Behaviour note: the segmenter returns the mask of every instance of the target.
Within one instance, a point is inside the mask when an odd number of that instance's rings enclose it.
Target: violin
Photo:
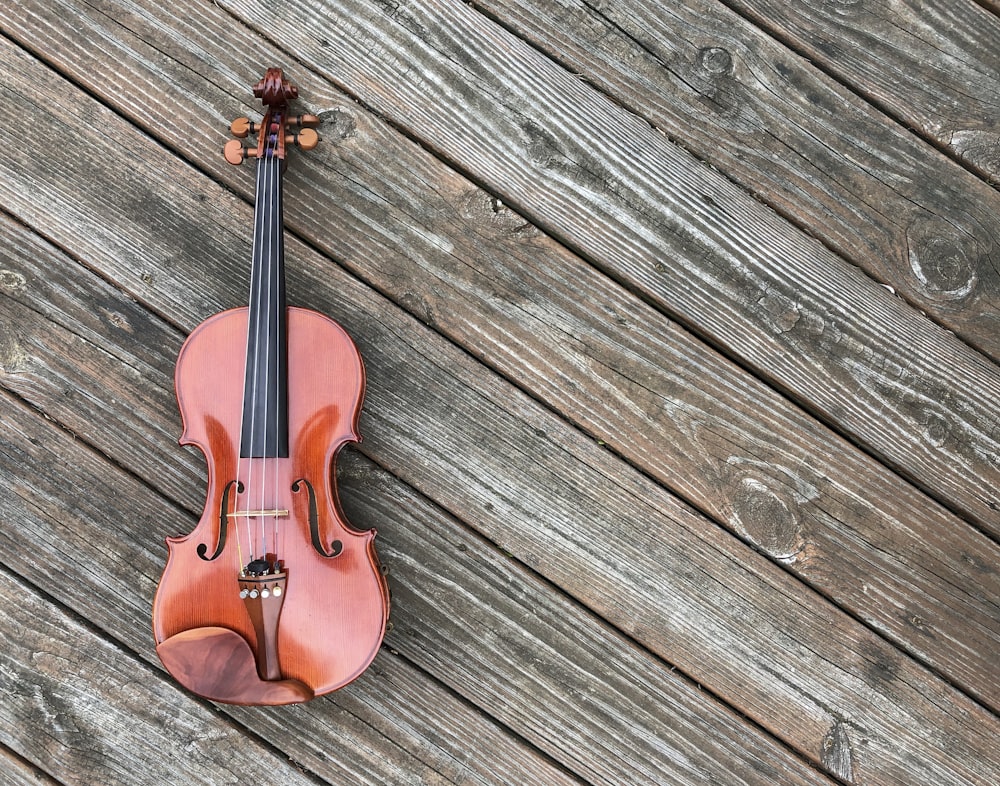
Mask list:
[[[319,117],[288,115],[288,103],[299,93],[278,68],[269,69],[253,90],[267,110],[260,125],[239,117],[230,128],[236,137],[223,148],[227,161],[236,165],[255,153],[240,140],[256,133],[256,187],[249,305],[213,315],[189,334],[176,364],[175,386],[183,427],[180,444],[199,447],[207,462],[206,508],[194,530],[186,536],[167,538],[168,557],[154,600],[152,619],[157,653],[169,673],[193,693],[214,701],[247,705],[272,705],[302,702],[342,687],[361,675],[377,654],[387,626],[389,593],[374,546],[375,530],[355,530],[346,522],[336,494],[335,459],[343,445],[361,440],[357,427],[365,386],[365,369],[355,344],[340,325],[315,311],[286,306],[283,249],[282,178],[289,146],[311,149],[318,141]]]

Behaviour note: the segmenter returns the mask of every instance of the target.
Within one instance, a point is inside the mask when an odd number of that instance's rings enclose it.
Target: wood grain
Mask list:
[[[279,3],[264,14],[257,5],[231,0],[223,4],[246,22],[278,36],[306,62],[460,166],[549,233],[683,323],[920,486],[996,534],[998,502],[991,493],[1000,480],[1000,414],[995,393],[1000,387],[1000,369],[763,207],[717,173],[694,160],[655,131],[469,8],[449,0],[396,6],[389,14],[362,2],[333,3],[307,12]],[[326,45],[301,30],[324,29]]]
[[[833,435],[543,235],[516,215],[366,114],[350,106],[320,82],[307,76],[301,83],[316,107],[330,107],[326,144],[310,156],[308,180],[290,169],[289,225],[332,254],[344,254],[353,268],[384,292],[669,487],[989,705],[1000,667],[991,654],[998,642],[996,547],[879,465]],[[177,72],[179,84],[189,64],[160,58],[101,17],[75,17],[75,21],[94,25],[92,36],[150,58],[132,61],[127,73]],[[194,19],[185,36],[191,51],[233,58],[229,48],[211,42],[224,40],[221,14]],[[169,120],[153,92],[128,92],[121,85],[120,109],[156,129]],[[248,199],[250,177],[221,163],[214,150],[197,149],[189,154]],[[93,80],[115,78],[115,71],[101,72],[101,60],[85,59],[59,64]],[[169,488],[194,509],[191,490],[201,487],[196,468]],[[25,7],[23,37],[37,40],[53,27],[31,27],[45,10]],[[94,416],[63,406],[57,416],[76,430]],[[173,361],[169,341],[151,363],[167,368]],[[193,116],[197,103],[179,94],[166,107],[187,106]],[[259,50],[264,44],[250,36],[232,51]],[[38,271],[20,274],[39,281],[48,264],[41,260]],[[210,106],[224,103],[216,93],[199,98]],[[114,451],[115,440],[98,436],[102,449]],[[64,52],[66,42],[53,39],[46,48]],[[37,367],[60,367],[58,356]],[[132,314],[123,306],[108,307],[115,313]],[[447,248],[430,240],[448,237]],[[390,171],[379,162],[398,162]],[[173,407],[165,390],[163,407]]]
[[[0,746],[0,771],[4,772],[5,782],[11,786],[58,786],[58,782],[5,747]]]
[[[687,3],[668,8],[644,2],[623,2],[598,6],[580,1],[523,2],[518,0],[485,0],[475,5],[643,118],[698,158],[720,169],[748,191],[920,309],[996,360],[1000,356],[998,250],[995,239],[1000,233],[1000,195],[976,177],[922,142],[863,100],[718,2]]]
[[[480,365],[299,244],[289,243],[289,253],[301,261],[296,286],[326,312],[342,315],[368,353],[372,396],[369,416],[376,436],[367,443],[373,457],[416,482],[433,498],[477,525],[490,538],[694,677],[708,676],[713,690],[817,762],[847,718],[854,742],[853,768],[870,783],[905,783],[913,776],[946,782],[973,782],[993,766],[989,737],[994,719],[768,562],[683,507],[645,478],[496,378],[484,374]],[[104,276],[142,289],[145,300],[157,311],[179,313],[203,308],[217,293],[204,294],[224,259],[233,252],[224,243],[250,220],[248,206],[240,204],[231,215],[217,214],[229,229],[204,246],[199,266],[183,260],[176,276],[201,285],[180,288],[170,277],[146,282],[133,271],[129,254],[107,250],[94,260]],[[149,167],[140,188],[160,199],[161,212],[101,216],[122,246],[144,230],[131,224],[183,225],[182,215],[199,211],[195,200],[167,200],[164,193],[222,192],[181,165],[165,173]],[[142,161],[151,143],[109,117],[119,159]],[[39,202],[16,205],[22,214],[44,213],[44,196]],[[117,167],[95,142],[93,163]],[[25,76],[44,89],[45,74],[35,71]],[[145,253],[157,255],[170,245],[150,244]]]
[[[400,541],[386,555],[395,566],[397,595],[402,590],[411,602],[404,601],[402,615],[397,614],[398,635],[390,638],[390,645],[411,652],[421,652],[426,666],[447,673],[439,664],[461,664],[460,677],[452,677],[460,688],[485,684],[483,674],[507,674],[509,681],[498,696],[499,687],[489,682],[494,693],[486,701],[479,695],[481,704],[504,716],[498,706],[512,706],[526,689],[513,675],[524,671],[526,663],[503,648],[479,648],[479,636],[471,638],[449,631],[445,621],[464,630],[481,629],[484,609],[489,609],[492,634],[508,641],[522,640],[521,646],[532,651],[539,673],[534,676],[530,702],[517,701],[519,715],[532,711],[534,735],[543,734],[550,750],[566,735],[551,724],[552,703],[560,700],[569,668],[587,680],[586,701],[603,702],[587,708],[579,706],[580,696],[558,712],[564,723],[583,725],[586,735],[614,754],[574,763],[578,769],[597,768],[597,782],[618,783],[638,776],[666,782],[683,777],[666,763],[680,760],[697,772],[714,769],[720,760],[726,767],[715,776],[727,775],[735,783],[770,783],[777,776],[784,782],[820,783],[794,759],[784,760],[767,739],[749,736],[737,718],[721,709],[709,710],[701,729],[693,729],[684,740],[660,726],[663,711],[693,713],[688,725],[707,713],[703,698],[693,688],[672,677],[666,667],[659,666],[602,626],[590,621],[564,601],[558,603],[532,629],[533,634],[564,626],[559,643],[549,642],[550,632],[537,641],[525,638],[523,611],[510,612],[509,589],[513,584],[527,588],[522,591],[543,598],[538,582],[521,569],[494,581],[442,579],[445,567],[463,564],[466,575],[475,565],[482,567],[497,561],[497,555],[488,553],[479,541],[467,537],[455,547],[455,536],[463,531],[453,522],[434,539],[430,536],[437,517],[425,503],[383,473],[374,474],[369,468],[363,475],[367,480],[366,496],[374,496],[382,505],[356,505],[356,520],[365,525],[391,521]],[[143,491],[108,465],[103,474],[108,496],[104,499],[93,491],[88,495],[96,510],[114,505],[126,521],[135,521],[141,515],[116,498],[135,501],[136,506],[165,508],[147,503]],[[26,474],[37,479],[35,493],[49,499],[58,494],[58,488],[98,488],[98,478],[61,472],[59,477],[48,478],[39,460],[23,454],[5,457],[25,468]],[[41,455],[61,456],[78,471],[100,471],[81,445],[75,449],[49,427],[29,437]],[[116,554],[95,552],[87,541],[73,547],[74,558],[108,573],[120,572]],[[396,667],[387,670],[396,688],[383,698],[367,695],[362,701],[401,709],[413,706],[400,700],[405,693],[398,688],[414,681]],[[606,697],[622,696],[627,691],[641,697],[642,705],[657,708],[655,714],[621,716],[622,708]],[[107,598],[95,597],[93,591],[85,588],[86,594],[72,599],[93,619],[105,620]],[[259,731],[267,736],[298,727],[294,717],[271,719],[270,714]],[[417,600],[431,592],[431,576],[466,588],[454,598],[443,593],[427,595],[433,600]],[[386,686],[380,682],[387,667],[377,666],[373,674],[361,681],[369,689],[362,694],[386,694]],[[77,505],[76,527],[89,530],[102,526]],[[316,726],[306,728],[310,748],[321,753],[319,714]],[[50,567],[65,564],[67,555],[49,551],[39,563]],[[136,561],[155,579],[159,561],[155,556]],[[454,724],[467,745],[475,725],[467,720]],[[419,633],[418,644],[429,634],[440,651],[407,641],[405,637]],[[28,428],[33,420],[9,401],[7,409]],[[492,741],[491,767],[503,762],[504,747]],[[749,768],[740,764],[742,750],[760,750]],[[135,637],[134,631],[145,637],[145,624],[128,625],[128,620],[116,620],[111,625],[125,624]],[[450,725],[437,716],[426,726],[439,734]],[[119,553],[127,533],[113,532],[105,525],[106,536],[115,538]],[[26,522],[26,513],[8,505],[3,514]],[[32,546],[27,542],[5,545],[5,552],[15,554]],[[662,739],[653,752],[642,748],[641,740]],[[705,750],[706,740],[715,746],[716,734],[725,727],[718,750]],[[558,653],[558,668],[538,654],[545,652]],[[49,574],[45,583],[61,586],[70,582]],[[511,756],[510,768],[496,774],[519,771],[520,764]],[[143,639],[130,642],[151,657]],[[653,684],[631,685],[638,673]],[[474,653],[453,649],[475,641]],[[246,718],[251,727],[262,726],[258,715]],[[476,656],[480,671],[466,672]],[[607,728],[618,729],[612,739],[604,739]],[[156,420],[158,412],[140,410],[141,414]],[[57,535],[44,540],[60,544],[65,539]],[[551,772],[539,782],[552,783],[555,777]],[[626,720],[632,732],[625,734],[620,730]],[[442,698],[438,696],[426,706],[439,706]],[[42,579],[36,568],[30,572],[31,579]],[[511,618],[504,619],[499,610],[506,608]],[[601,687],[614,674],[615,684]],[[422,566],[420,554],[433,562]],[[72,492],[64,504],[74,506]],[[100,351],[76,349],[82,355]],[[132,535],[148,542],[148,534]],[[113,406],[109,406],[106,417],[113,416]],[[524,717],[512,719],[523,724]],[[394,782],[403,782],[396,773]],[[44,541],[33,546],[44,548]],[[29,325],[33,333],[41,330]],[[682,742],[683,749],[672,748]]]
[[[0,519],[21,525],[0,531],[0,549],[6,566],[17,569],[27,582],[47,587],[55,598],[89,619],[91,628],[104,635],[95,646],[122,649],[122,644],[147,662],[137,677],[135,664],[125,669],[127,678],[144,685],[151,678],[171,695],[157,700],[173,713],[198,712],[201,705],[159,674],[149,627],[149,605],[165,555],[158,535],[183,522],[186,514],[49,422],[3,393],[4,430],[11,442],[0,446],[3,467],[19,467],[19,475],[0,474]],[[493,752],[490,762],[508,762],[512,771],[532,772],[537,784],[576,782],[511,734],[403,662],[378,663],[376,670],[331,699],[269,715],[250,710],[238,715],[252,739],[259,737],[331,783],[385,784],[458,783],[502,784],[506,777],[474,762],[462,763],[468,740],[479,740]],[[81,689],[93,680],[94,702],[100,697],[104,679],[79,663],[72,665]],[[226,782],[232,760],[227,748],[224,767],[204,760],[206,782]],[[22,734],[34,738],[45,725],[45,714],[23,712]],[[159,751],[160,744],[119,739],[120,755],[127,758],[142,750]],[[169,779],[171,762],[142,760],[152,779]],[[32,694],[31,658],[10,650],[11,657],[22,661],[24,692]],[[419,699],[435,722],[426,726],[414,724],[411,704]],[[106,780],[99,765],[80,766],[90,782],[129,782],[127,778]],[[48,768],[58,752],[35,748],[23,752]],[[385,675],[397,692],[387,695],[375,674]],[[16,627],[18,641],[30,648],[34,644]],[[178,735],[207,736],[184,726]],[[149,736],[137,727],[138,740]],[[121,692],[108,686],[110,697]],[[141,694],[128,700],[143,702]],[[98,574],[100,582],[86,580]]]
[[[1000,20],[972,0],[913,2],[784,3],[767,0],[727,0],[729,5],[769,31],[780,31],[780,37],[905,125],[914,128],[994,183],[1000,182],[1000,104],[995,86],[1000,69]]]
[[[394,602],[407,610],[389,638],[390,645],[442,678],[508,725],[522,729],[528,739],[592,783],[684,783],[722,781],[729,783],[826,782],[825,778],[752,735],[736,714],[720,711],[695,685],[679,678],[669,665],[651,659],[640,647],[562,594],[547,592],[547,583],[479,537],[459,537],[463,527],[425,499],[405,491],[393,477],[358,466],[365,472],[366,500],[355,516],[361,520],[396,522],[397,526],[386,556],[393,566]],[[585,748],[567,746],[565,738],[591,741]],[[532,701],[515,700],[530,693]]]
[[[193,784],[245,784],[249,772],[263,770],[287,784],[315,784],[314,780],[276,752],[246,736],[235,724],[222,721],[209,707],[179,700],[180,689],[154,670],[63,611],[4,569],[0,569],[0,627],[6,634],[0,664],[6,695],[0,706],[3,743],[24,758],[43,764],[49,776],[60,782],[140,786],[180,780]]]

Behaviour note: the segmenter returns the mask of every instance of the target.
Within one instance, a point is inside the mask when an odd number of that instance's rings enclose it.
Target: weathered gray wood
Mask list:
[[[368,469],[362,472],[369,501],[351,506],[358,524],[393,524],[384,555],[394,567],[397,631],[388,641],[476,697],[488,712],[516,724],[530,720],[530,734],[594,782],[692,783],[700,777],[727,777],[731,783],[822,783],[826,782],[723,709],[704,705],[704,696],[564,599],[546,600],[545,588],[522,568],[502,567],[508,562],[452,522],[439,526],[440,515],[394,480]],[[440,691],[422,684],[403,668],[382,661],[350,691],[338,695],[336,714],[323,702],[285,710],[236,710],[233,714],[272,742],[295,728],[295,757],[322,775],[340,777],[353,773],[352,782],[372,782],[345,752],[329,772],[315,762],[329,756],[330,729],[336,729],[336,744],[349,752],[346,728],[358,726],[365,706],[375,705],[380,732],[390,732],[419,712],[434,737],[452,731],[456,751],[468,746],[492,752],[486,763],[470,756],[458,771],[469,782],[471,772],[479,771],[483,782],[508,782],[509,773],[523,771],[528,754],[485,735],[491,724],[470,718],[461,706],[444,707]],[[34,481],[34,494],[51,502],[63,490],[61,503],[77,514],[75,529],[99,531],[121,551],[124,539],[148,537],[91,518],[112,507],[124,521],[135,521],[146,507],[156,507],[166,519],[171,507],[147,501],[148,494],[108,466],[101,481],[85,473],[101,470],[87,451],[45,425],[15,441],[35,444],[32,452],[5,455],[5,466],[16,466]],[[38,524],[17,494],[4,493],[3,517],[23,524],[3,549],[15,566],[36,560],[46,568],[28,570],[32,579],[57,588],[72,584],[75,570],[57,545],[66,539],[56,532],[36,543],[31,535]],[[121,571],[105,542],[74,542],[73,558],[108,577]],[[90,619],[146,635],[140,620],[108,620],[91,586],[71,599]],[[518,782],[557,783],[562,777],[536,760]],[[8,434],[32,427],[30,414],[8,401]],[[88,491],[89,511],[76,503],[77,490],[104,482],[109,492]],[[425,782],[426,773],[411,780],[400,775],[413,770],[413,762],[402,761],[391,782]],[[60,456],[75,472],[45,467],[38,455]],[[593,749],[558,750],[564,739],[589,738]],[[122,401],[154,422],[160,415],[137,401]],[[512,646],[482,648],[486,615],[489,635]],[[385,741],[378,755],[392,761],[401,755]],[[687,718],[681,730],[663,724],[676,714]],[[102,350],[82,347],[74,351],[81,360]],[[155,574],[155,559],[139,561],[148,574]],[[80,392],[92,392],[96,385],[80,377]],[[449,762],[426,744],[421,753]],[[115,408],[108,403],[101,423],[115,416]],[[511,587],[521,587],[517,604],[511,600]],[[129,642],[148,654],[148,641]],[[531,625],[526,627],[525,607],[532,604]],[[24,328],[36,334],[45,329],[28,322]],[[571,679],[577,687],[565,693]]]
[[[151,598],[165,555],[158,537],[183,521],[183,513],[64,433],[5,396],[1,396],[5,441],[0,447],[0,521],[0,553],[7,564],[156,665],[148,619]],[[375,669],[345,691],[303,707],[269,711],[235,710],[230,713],[255,733],[317,775],[334,784],[506,783],[503,773],[490,770],[491,763],[529,773],[532,784],[577,783],[520,740],[392,656],[378,660]],[[233,755],[227,750],[223,765],[199,759],[206,783],[229,782]],[[156,699],[174,713],[198,713],[197,704],[173,686],[169,696]],[[122,756],[133,756],[133,749],[144,748],[158,754],[164,747],[139,727],[136,741],[120,740]],[[47,769],[56,765],[49,758],[60,754],[47,749],[23,748],[21,754]],[[45,715],[26,715],[21,734],[33,739],[45,731]],[[107,781],[98,763],[87,767],[78,762],[87,783],[128,782],[127,777]],[[75,663],[70,665],[82,688],[91,679],[98,688],[107,678]],[[464,752],[470,742],[492,751],[489,761],[466,760]],[[153,779],[168,780],[170,761],[156,764],[141,760]],[[126,668],[128,678],[140,683],[174,684],[161,675],[136,678],[134,665]],[[29,648],[36,645],[20,629],[6,628],[6,636]],[[416,706],[429,722],[427,726],[412,723]],[[177,733],[206,736],[186,726]],[[145,411],[154,420],[156,411]],[[148,667],[141,673],[155,675]]]
[[[137,786],[179,782],[210,785],[247,783],[252,772],[264,772],[281,783],[315,786],[316,781],[281,755],[267,748],[205,706],[182,699],[181,690],[163,676],[54,606],[49,599],[14,577],[6,568],[0,568],[0,626],[5,644],[0,650],[0,671],[4,699],[0,704],[0,736],[4,745],[43,768],[50,777],[67,784],[97,784]]]
[[[838,440],[771,393],[521,221],[364,113],[351,110],[308,76],[301,86],[317,107],[337,106],[332,136],[301,165],[309,180],[290,169],[289,223],[321,247],[346,254],[360,274],[561,412],[761,549],[987,703],[992,703],[1000,666],[992,654],[998,644],[996,548],[874,462]],[[236,45],[223,35],[226,18],[210,9],[182,32],[189,49],[180,62],[160,57],[102,17],[74,16],[74,25],[94,24],[89,36],[143,55],[125,71],[152,80],[156,73],[176,73],[178,82],[194,68],[192,51],[219,58],[224,68],[236,68],[230,52],[261,51],[262,42],[249,37]],[[176,92],[172,101],[157,100],[153,89],[129,93],[124,83],[109,90],[123,110],[157,130],[178,105],[194,117],[199,101],[220,107],[223,94],[201,88],[196,102]],[[44,42],[52,52],[69,52],[68,39],[50,39],[58,16],[24,3],[21,36]],[[60,68],[109,86],[117,73],[83,54],[61,57]],[[220,164],[215,152],[194,147],[187,153],[207,169],[214,167],[248,198],[251,178]],[[83,428],[89,416],[68,406],[54,415],[74,429]],[[172,18],[149,16],[144,21],[165,35]],[[166,344],[155,365],[169,367],[175,349]],[[187,505],[198,483],[187,476]],[[447,236],[447,249],[427,239]]]
[[[386,553],[396,578],[393,601],[407,613],[393,631],[390,644],[468,695],[480,706],[523,733],[538,746],[593,783],[752,783],[827,782],[824,777],[766,745],[733,714],[720,712],[695,685],[677,679],[669,666],[652,660],[627,639],[559,593],[552,593],[542,580],[477,537],[458,538],[463,528],[421,497],[403,492],[399,483],[383,472],[370,474],[364,507],[357,503],[356,520],[395,522],[396,529]],[[523,694],[533,695],[533,701],[517,700]],[[566,738],[583,743],[566,746]]]
[[[4,776],[6,786],[59,786],[59,782],[51,778],[46,774],[34,767],[5,747],[0,746],[0,771]]]
[[[939,146],[950,150],[968,165],[995,182],[1000,182],[1000,101],[996,88],[1000,70],[1000,21],[973,0],[923,0],[919,2],[880,2],[792,3],[770,0],[725,0],[728,4],[793,46],[906,125],[915,128]]]
[[[545,601],[544,588],[523,569],[487,570],[499,556],[472,537],[454,541],[463,531],[454,521],[436,532],[431,508],[397,483],[369,469],[361,474],[379,505],[352,505],[358,524],[393,523],[384,557],[395,566],[393,585],[410,600],[397,600],[397,631],[388,640],[465,690],[489,686],[489,692],[477,696],[489,712],[523,724],[529,716],[532,734],[551,750],[563,739],[589,738],[594,750],[572,748],[560,753],[595,782],[693,782],[699,773],[737,783],[826,782],[757,733],[751,733],[733,713],[703,703],[705,698],[662,666],[563,600]],[[81,372],[70,381],[73,389],[99,403],[89,413],[91,426],[62,407],[60,386],[24,385],[22,378],[52,361],[49,346],[66,341],[66,328],[8,298],[0,300],[2,319],[36,340],[18,342],[20,365],[6,364],[2,382],[20,391],[48,415],[67,415],[87,439],[102,440],[95,425],[110,422],[121,408],[132,410],[155,436],[170,418],[119,383],[130,367],[110,364],[102,375],[88,372],[104,358],[107,340],[95,330],[69,348]],[[419,711],[435,734],[464,731],[464,745],[493,752],[486,763],[470,757],[467,769],[482,768],[506,782],[509,773],[522,771],[526,763],[495,740],[474,741],[475,724],[452,705],[444,711],[439,693],[423,688],[424,702],[411,700],[419,691],[404,671],[388,669],[391,685],[385,686],[386,666],[378,665],[358,683],[359,691],[338,695],[338,705],[375,704],[387,719],[407,708],[401,717],[378,724],[382,730]],[[236,710],[234,714],[272,742],[294,727],[297,744],[320,756],[330,742],[321,731],[358,721],[342,710],[334,722],[310,706],[271,712],[263,718],[255,711]],[[75,509],[75,488],[94,488],[96,479],[64,472],[61,478],[24,452],[8,461],[34,480],[39,499],[58,498],[63,487],[66,510]],[[93,511],[113,508],[125,523],[140,518],[130,504],[169,511],[107,469],[108,496],[87,495]],[[82,313],[89,304],[102,303],[121,314],[124,310],[108,285],[78,269],[74,288],[79,301],[60,300],[69,313]],[[46,426],[25,439],[44,454],[56,455],[85,472],[94,459],[85,451],[75,451]],[[475,631],[487,609],[493,635],[521,645],[517,657],[504,648],[480,648],[481,636],[461,636],[460,631]],[[33,276],[24,276],[19,298],[43,309],[50,288]],[[55,282],[70,281],[73,266],[50,250],[39,260]],[[509,587],[532,588],[534,626],[524,630],[524,598],[512,608]],[[74,544],[74,558],[114,574],[116,564],[103,565],[85,542]],[[72,566],[65,573],[31,573],[31,579],[56,586],[71,585]],[[95,600],[85,595],[71,598],[92,619],[108,624]],[[105,536],[152,541],[151,534],[104,527]],[[158,357],[157,330],[138,334],[151,343],[137,354]],[[68,561],[56,548],[38,561],[52,570]],[[443,580],[464,589],[455,597],[429,593]],[[155,467],[175,463],[183,454],[162,450]],[[665,719],[680,713],[686,718],[684,730],[664,726]],[[155,577],[157,555],[151,559],[130,559]],[[559,774],[535,765],[541,783],[554,783]],[[571,673],[586,686],[561,697]],[[101,522],[86,521],[87,511],[77,509],[78,526],[101,529]],[[31,553],[31,542],[8,543],[10,554]],[[5,518],[27,521],[28,517],[15,504],[5,510]],[[162,370],[152,370],[150,384],[168,385],[168,375]],[[642,709],[623,714],[620,698],[627,695]],[[294,754],[321,774],[325,771],[299,750]],[[114,399],[101,397],[102,386],[117,392]],[[144,638],[129,643],[143,651],[149,647]],[[350,771],[350,759],[340,758],[337,767]],[[58,544],[64,539],[53,533],[42,540]],[[500,683],[484,680],[484,675],[504,675]],[[311,722],[302,727],[301,714],[309,714]],[[473,653],[455,648],[472,643]],[[526,784],[535,771],[517,778]],[[132,462],[136,472],[147,462]],[[562,626],[557,642],[549,639]],[[393,748],[379,752],[389,758]],[[125,464],[125,452],[115,458]]]
[[[183,335],[111,286],[82,288],[81,282],[90,277],[81,265],[65,266],[56,250],[29,230],[0,215],[0,243],[6,258],[0,265],[0,294],[4,299],[0,309],[7,327],[0,341],[0,362],[7,386],[27,401],[47,401],[46,413],[75,433],[87,433],[92,444],[122,466],[138,454],[160,470],[146,476],[150,485],[195,509],[203,503],[204,469],[200,463],[179,467],[166,460],[168,452],[175,452],[181,425],[172,386],[162,382],[171,378]],[[113,429],[94,429],[92,424],[104,422],[111,411],[116,412]],[[150,422],[145,412],[162,411],[164,418]],[[101,347],[99,352],[80,352],[76,348],[94,345]]]
[[[715,0],[666,6],[637,0],[596,5],[579,0],[485,0],[475,4],[597,86],[704,161],[710,162],[766,203],[930,315],[997,360],[1000,356],[1000,253],[995,240],[1000,234],[1000,194],[913,135]]]
[[[265,9],[242,0],[219,0],[243,21],[278,37],[302,59],[472,173],[542,227],[657,304],[907,476],[983,526],[997,532],[1000,441],[1000,369],[753,200],[733,184],[671,144],[641,120],[619,108],[466,5],[447,1],[395,4],[388,11],[370,3],[347,0],[306,9],[279,2]],[[321,40],[309,30],[324,30]]]
[[[905,783],[916,777],[942,782],[973,783],[994,766],[990,735],[996,720],[745,547],[710,526],[605,451],[482,370],[480,366],[299,245],[291,242],[288,251],[299,260],[297,287],[325,311],[344,317],[368,351],[371,388],[369,418],[376,436],[367,443],[374,457],[417,479],[438,500],[478,526],[492,538],[635,636],[707,684],[808,755],[820,761],[839,723],[854,742],[853,767],[865,783]],[[45,192],[18,206],[31,215],[63,212],[53,223],[80,221],[74,240],[83,254],[108,231],[122,248],[134,237],[150,235],[144,253],[153,258],[171,247],[141,225],[180,226],[201,208],[192,201],[166,199],[164,195],[219,191],[178,164],[165,173],[158,161],[137,187],[159,201],[158,214],[104,213],[110,229],[90,222]],[[104,275],[140,289],[156,310],[180,314],[205,307],[204,281],[216,280],[197,265],[174,272],[177,278],[146,281],[134,271],[129,254],[111,250],[94,261]],[[127,131],[114,135],[115,150],[125,161],[142,161],[151,144]],[[216,213],[222,242],[250,221],[248,207],[240,203],[232,216]],[[207,236],[202,265],[219,263],[231,252]],[[48,77],[36,70],[26,76],[39,91]],[[200,277],[203,286],[177,287],[177,279]],[[92,162],[113,168],[108,156],[95,155]]]

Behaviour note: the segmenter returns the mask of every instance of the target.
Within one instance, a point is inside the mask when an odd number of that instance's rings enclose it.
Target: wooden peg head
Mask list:
[[[309,127],[302,129],[297,135],[295,144],[303,150],[311,150],[316,147],[319,140],[318,132]]]
[[[245,138],[251,133],[256,133],[257,129],[257,125],[245,117],[240,117],[232,121],[230,128],[232,135],[238,138]]]
[[[241,142],[237,139],[233,139],[226,143],[224,147],[224,156],[226,161],[233,165],[238,165],[242,163],[246,157],[247,153]]]

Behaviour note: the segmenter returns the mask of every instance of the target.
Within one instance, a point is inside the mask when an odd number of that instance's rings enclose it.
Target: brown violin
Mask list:
[[[301,702],[342,687],[360,675],[375,657],[385,633],[389,608],[388,591],[374,547],[375,530],[359,531],[348,526],[337,499],[334,469],[336,456],[343,445],[360,440],[357,426],[365,385],[364,365],[352,340],[338,324],[314,311],[286,306],[283,252],[282,177],[287,146],[311,149],[318,141],[316,116],[288,117],[288,102],[297,97],[297,88],[285,81],[281,69],[270,69],[253,90],[267,110],[259,126],[242,117],[232,124],[234,136],[258,135],[255,210],[249,306],[219,313],[196,327],[183,346],[176,366],[175,387],[183,422],[182,445],[196,445],[205,455],[208,471],[206,505],[198,525],[188,536],[167,538],[168,558],[153,604],[153,626],[157,652],[167,670],[187,689],[210,700],[239,704],[268,705]],[[225,146],[226,159],[234,164],[254,155],[236,138]]]

